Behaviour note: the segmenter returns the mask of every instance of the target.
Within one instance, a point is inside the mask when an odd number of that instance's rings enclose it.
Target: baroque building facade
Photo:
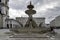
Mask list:
[[[35,17],[32,19],[36,22],[37,26],[41,26],[44,27],[45,25],[45,18],[43,17]],[[28,17],[16,17],[16,20],[23,24],[24,27],[28,19]]]
[[[8,4],[9,0],[0,0],[0,28],[3,27],[5,27],[6,23],[5,25],[6,21],[4,21],[8,18],[9,18],[8,12],[9,10]]]

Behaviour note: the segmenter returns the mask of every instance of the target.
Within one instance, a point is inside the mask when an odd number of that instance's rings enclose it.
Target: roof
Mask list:
[[[60,18],[60,15],[56,17],[57,18],[55,19]]]

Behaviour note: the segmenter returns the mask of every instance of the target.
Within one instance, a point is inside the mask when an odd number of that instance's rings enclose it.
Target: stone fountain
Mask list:
[[[49,32],[46,30],[50,30],[44,27],[45,28],[42,28],[38,27],[36,23],[33,19],[32,15],[37,13],[35,12],[37,11],[33,10],[34,7],[30,1],[30,4],[26,7],[29,9],[24,12],[29,16],[27,21],[24,27],[23,27],[16,29],[17,28],[13,29],[10,29],[10,31],[12,31],[14,35],[13,35],[12,39],[13,37],[16,38],[36,38],[45,37],[44,33]]]

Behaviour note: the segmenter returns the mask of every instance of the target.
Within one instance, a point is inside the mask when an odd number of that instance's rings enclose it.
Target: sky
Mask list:
[[[25,14],[25,10],[27,10],[27,5],[29,5],[30,1],[31,1],[34,6],[34,10],[36,10],[36,14],[33,15],[33,17],[45,17],[46,19],[45,18],[45,23],[48,23],[54,19],[56,19],[54,18],[60,15],[60,0],[9,0],[9,14],[10,18],[14,18],[15,19],[17,17],[27,17],[29,15]]]

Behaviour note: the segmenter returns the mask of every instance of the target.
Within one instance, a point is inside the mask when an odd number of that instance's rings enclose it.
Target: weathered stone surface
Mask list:
[[[3,27],[3,18],[1,14],[0,15],[0,28]]]

